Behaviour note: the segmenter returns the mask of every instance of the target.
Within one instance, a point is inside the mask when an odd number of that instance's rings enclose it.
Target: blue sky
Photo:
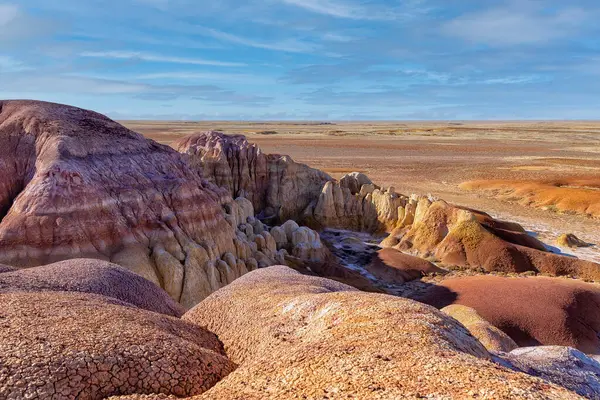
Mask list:
[[[183,119],[329,120],[464,119],[599,119],[600,111],[600,3],[596,0],[489,0],[245,0],[0,0],[0,98],[32,98],[71,104],[105,113],[114,118]]]

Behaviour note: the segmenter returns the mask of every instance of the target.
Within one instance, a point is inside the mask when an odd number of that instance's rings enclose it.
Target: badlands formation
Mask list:
[[[0,398],[112,399],[275,399],[520,398],[541,399],[600,398],[600,285],[600,264],[555,253],[519,225],[429,196],[401,195],[392,187],[383,188],[359,172],[337,178],[281,155],[266,154],[243,136],[213,132],[195,133],[167,148],[98,114],[68,106],[30,101],[0,101],[0,263],[0,382]]]

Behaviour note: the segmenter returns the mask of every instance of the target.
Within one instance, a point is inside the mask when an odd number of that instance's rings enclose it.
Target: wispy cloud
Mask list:
[[[343,3],[330,0],[280,0],[287,4],[299,7],[312,12],[341,18],[360,19],[367,19],[368,15],[364,15],[364,10],[359,7]]]
[[[223,73],[211,72],[201,72],[179,71],[170,71],[166,72],[143,74],[135,76],[136,80],[150,81],[167,79],[168,80],[202,81],[224,82],[235,83],[273,83],[274,79],[267,77],[259,76],[248,74]]]
[[[442,31],[447,34],[467,41],[497,46],[547,44],[553,40],[563,38],[575,33],[589,16],[583,9],[571,7],[563,9],[550,13],[545,9],[537,9],[528,4],[525,8],[516,5],[466,14],[448,22],[442,27]]]
[[[128,95],[138,99],[149,100],[162,100],[166,101],[183,98],[208,101],[213,103],[228,104],[241,103],[252,106],[264,105],[271,101],[271,97],[240,93],[211,84],[205,85],[153,84],[95,77],[89,77],[73,75],[65,75],[12,73],[0,75],[0,88],[7,92],[32,93],[63,93],[93,95]]]
[[[133,0],[135,4],[136,3],[146,5],[157,8],[161,10],[165,10],[169,7],[170,0]]]
[[[369,6],[337,0],[278,0],[286,4],[300,8],[310,12],[338,18],[352,19],[357,20],[392,20],[401,18],[412,17],[427,11],[423,4],[423,0],[407,0],[393,7],[381,7]]]
[[[203,32],[207,35],[216,39],[236,44],[257,48],[280,51],[299,53],[309,53],[315,51],[316,47],[314,44],[300,41],[296,39],[287,39],[279,41],[267,42],[259,41],[210,28],[206,28]]]
[[[342,42],[340,43],[351,42],[357,39],[356,38],[352,36],[346,35],[330,32],[329,32],[322,35],[322,39],[327,41],[336,42]]]
[[[195,58],[179,57],[159,55],[155,54],[131,51],[108,51],[94,52],[90,51],[81,53],[81,57],[101,58],[110,59],[133,60],[150,62],[165,63],[196,65],[216,66],[227,67],[237,67],[246,66],[247,64],[235,62],[229,62],[210,60]]]
[[[6,25],[17,17],[19,13],[19,9],[15,4],[10,4],[0,3],[0,27]]]
[[[27,68],[24,64],[10,56],[0,55],[0,72],[8,72],[21,71],[27,69]]]

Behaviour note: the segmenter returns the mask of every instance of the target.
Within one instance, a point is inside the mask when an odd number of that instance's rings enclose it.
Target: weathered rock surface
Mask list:
[[[576,248],[581,247],[588,247],[591,245],[590,244],[580,239],[576,236],[573,234],[563,234],[557,238],[557,244],[562,247]]]
[[[559,278],[532,277],[528,278],[509,278],[490,276],[470,277],[449,279],[436,286],[432,286],[423,297],[417,300],[442,308],[451,304],[458,304],[473,308],[481,317],[506,333],[520,346],[554,345],[573,347],[589,354],[600,354],[600,286]]]
[[[557,276],[569,275],[585,279],[600,280],[600,264],[546,252],[543,244],[536,239],[527,235],[521,227],[516,224],[496,220],[483,213],[457,207],[440,200],[433,202],[423,198],[418,202],[411,225],[398,227],[382,245],[413,253],[422,257],[431,257],[446,265],[475,268],[481,268],[488,273],[494,271],[520,273],[530,271],[539,272]]]
[[[0,261],[18,267],[30,267],[73,258],[95,258],[119,264],[161,286],[176,300],[190,307],[244,272],[218,270],[221,259],[227,253],[233,254],[238,261],[246,261],[248,255],[236,241],[235,227],[228,223],[234,217],[225,215],[223,207],[232,201],[226,192],[203,180],[196,170],[187,165],[181,154],[168,147],[153,142],[96,113],[62,105],[29,101],[1,101],[0,106],[0,246]]]
[[[98,260],[82,259],[74,259],[61,262],[50,265],[18,270],[0,274],[0,293],[15,292],[70,292],[93,293],[117,299],[147,310],[163,314],[179,317],[186,311],[160,288],[151,282],[117,265]]]
[[[304,219],[311,225],[321,228],[332,228],[371,232],[382,232],[395,228],[404,218],[404,209],[410,203],[410,199],[396,193],[393,188],[386,190],[378,188],[371,184],[365,184],[358,193],[352,192],[353,184],[348,183],[348,178],[344,176],[340,182],[344,182],[346,186],[334,181],[327,182],[323,187],[316,203],[304,211]]]
[[[364,293],[330,280],[300,275],[285,267],[272,267],[253,272],[212,295],[184,316],[185,320],[205,326],[217,334],[223,342],[228,355],[239,367],[200,398],[221,399],[348,398],[410,398],[414,397],[463,398],[475,395],[492,398],[576,398],[575,394],[532,377],[502,368],[489,361],[489,352],[456,321],[429,307],[409,300],[384,295]]]
[[[360,193],[364,185],[368,186],[373,185],[374,190],[374,185],[368,176],[363,173],[354,172],[344,176],[340,179],[339,183],[342,188],[346,188],[350,190],[351,194],[355,195]]]
[[[573,348],[553,346],[543,346],[541,347],[519,348],[507,354],[501,354],[502,363],[508,362],[512,368],[534,376],[538,376],[545,380],[569,389],[589,399],[600,399],[600,363],[594,359]]]
[[[175,146],[178,151],[186,155],[190,164],[203,171],[204,177],[217,185],[226,189],[234,198],[241,196],[250,199],[257,213],[266,217],[273,217],[281,222],[291,219],[297,219],[305,209],[317,196],[325,182],[332,180],[326,173],[295,162],[288,156],[264,154],[256,144],[250,144],[243,135],[227,135],[220,132],[204,132],[183,138]]]
[[[139,309],[118,300],[90,294],[55,292],[39,293],[0,293],[0,399],[53,398],[101,399],[113,395],[167,393],[181,397],[201,394],[234,369],[234,365],[228,360],[217,337],[203,328],[171,317]]]
[[[17,270],[16,268],[0,264],[0,273],[12,272],[13,271]]]
[[[441,311],[457,320],[467,328],[471,334],[481,342],[489,352],[509,352],[519,347],[508,335],[485,320],[472,308],[460,305],[451,305],[442,309]]]
[[[245,197],[250,199],[260,218],[276,222],[283,222],[289,219],[320,229],[325,227],[366,231],[382,231],[393,228],[404,216],[404,208],[408,199],[395,193],[394,189],[383,190],[375,186],[367,176],[361,173],[354,173],[344,176],[338,182],[323,172],[295,162],[288,156],[264,154],[258,146],[248,142],[243,135],[229,135],[219,132],[205,132],[185,137],[175,144],[176,149],[187,156],[188,162],[195,168],[202,171],[205,178],[228,191],[232,197]]]

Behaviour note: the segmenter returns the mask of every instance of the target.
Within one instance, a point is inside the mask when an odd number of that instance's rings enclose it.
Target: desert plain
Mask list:
[[[484,210],[496,217],[517,222],[546,243],[553,244],[563,233],[573,233],[592,246],[577,249],[559,248],[554,250],[592,261],[600,261],[600,147],[600,121],[469,121],[437,122],[417,121],[403,122],[251,122],[213,121],[186,122],[152,121],[120,121],[127,127],[163,144],[169,145],[192,133],[212,130],[245,135],[250,142],[258,144],[264,152],[290,155],[294,160],[322,170],[337,179],[350,172],[363,172],[380,184],[404,194],[429,194],[466,207]]]

